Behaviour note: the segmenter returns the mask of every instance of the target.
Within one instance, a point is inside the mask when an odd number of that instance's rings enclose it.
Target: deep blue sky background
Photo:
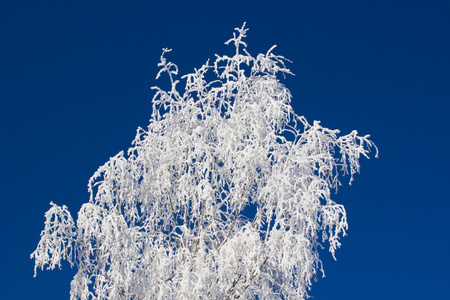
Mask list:
[[[380,150],[380,159],[362,160],[362,172],[350,188],[346,183],[333,199],[346,205],[350,227],[335,262],[327,252],[322,253],[327,278],[319,279],[310,292],[315,299],[447,299],[450,267],[449,201],[448,184],[449,179],[450,43],[450,1],[201,1],[67,1],[35,1],[1,0],[0,5],[0,190],[1,208],[0,213],[0,299],[68,299],[71,279],[75,272],[64,263],[62,271],[46,271],[33,278],[33,262],[28,257],[36,247],[50,201],[68,206],[74,216],[88,197],[86,183],[96,169],[119,151],[129,147],[138,126],[146,127],[151,113],[151,86],[165,83],[154,81],[162,47],[175,49],[168,57],[178,65],[182,74],[190,72],[216,53],[232,55],[233,49],[222,44],[232,36],[233,29],[246,21],[249,28],[247,42],[250,53],[266,52],[273,44],[279,45],[275,52],[292,60],[291,69],[296,75],[283,81],[293,94],[293,106],[296,112],[311,121],[320,119],[325,127],[341,129],[344,134],[356,129],[362,134],[370,134]]]

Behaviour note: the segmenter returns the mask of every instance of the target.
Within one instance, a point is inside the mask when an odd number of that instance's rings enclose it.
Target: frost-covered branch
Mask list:
[[[49,269],[53,270],[57,266],[61,269],[61,260],[66,260],[73,266],[73,243],[75,238],[76,238],[74,222],[66,206],[60,207],[52,202],[50,203],[52,208],[45,213],[45,227],[41,234],[41,238],[36,250],[32,253],[30,257],[35,259],[35,264],[34,275],[35,277],[37,268],[43,269],[45,265],[48,265],[47,270]]]

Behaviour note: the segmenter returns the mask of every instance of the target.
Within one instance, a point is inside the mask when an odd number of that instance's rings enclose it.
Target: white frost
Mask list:
[[[71,299],[252,299],[299,299],[306,298],[308,290],[322,268],[317,249],[328,240],[332,256],[340,245],[339,237],[345,234],[347,227],[345,208],[331,200],[329,192],[339,186],[338,173],[354,175],[359,169],[359,155],[367,156],[372,143],[367,136],[361,137],[355,132],[339,137],[339,131],[322,127],[318,121],[311,124],[293,112],[290,92],[278,79],[279,75],[291,74],[284,64],[286,59],[272,53],[274,46],[265,54],[258,54],[255,58],[249,54],[243,41],[247,31],[243,25],[226,44],[234,44],[236,51],[234,57],[218,56],[212,64],[207,63],[192,73],[179,78],[185,82],[185,89],[181,93],[177,88],[178,67],[164,58],[169,49],[163,49],[158,76],[168,73],[172,86],[169,92],[154,86],[153,113],[147,130],[139,129],[132,146],[125,155],[122,151],[99,168],[89,181],[90,201],[82,206],[75,225],[66,207],[53,204],[46,214],[45,226],[38,247],[31,257],[35,259],[36,268],[54,269],[64,259],[77,266],[78,272],[71,283]]]

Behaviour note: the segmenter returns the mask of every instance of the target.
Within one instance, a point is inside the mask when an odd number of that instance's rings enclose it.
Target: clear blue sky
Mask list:
[[[346,183],[333,199],[346,205],[350,227],[334,262],[327,252],[322,253],[327,278],[319,279],[310,293],[317,299],[446,299],[448,295],[450,256],[449,196],[448,189],[449,172],[450,52],[450,1],[233,1],[30,1],[2,0],[0,4],[0,190],[1,207],[0,214],[0,299],[67,299],[73,272],[65,263],[62,271],[46,271],[33,278],[33,262],[28,257],[36,247],[50,201],[67,205],[74,215],[88,198],[86,183],[96,169],[119,151],[129,147],[138,126],[146,127],[151,113],[151,86],[156,85],[157,64],[163,47],[174,48],[168,57],[180,66],[180,73],[190,72],[216,53],[231,54],[233,50],[222,44],[231,36],[233,29],[246,21],[249,28],[247,43],[251,54],[264,52],[275,43],[279,46],[274,52],[292,60],[291,69],[295,74],[284,81],[293,94],[293,108],[310,121],[321,120],[323,125],[347,133],[356,128],[360,134],[370,134],[380,149],[380,159],[362,160],[362,172],[350,188]]]

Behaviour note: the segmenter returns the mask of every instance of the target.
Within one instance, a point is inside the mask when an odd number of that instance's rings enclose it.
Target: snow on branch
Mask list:
[[[35,258],[35,264],[34,275],[35,277],[37,268],[43,269],[45,265],[48,265],[47,270],[49,269],[53,270],[56,266],[61,269],[61,260],[66,260],[73,266],[73,242],[76,236],[74,230],[75,228],[73,220],[66,206],[61,207],[51,202],[51,209],[45,213],[45,227],[41,234],[41,238],[37,248],[31,255],[30,258]]]

